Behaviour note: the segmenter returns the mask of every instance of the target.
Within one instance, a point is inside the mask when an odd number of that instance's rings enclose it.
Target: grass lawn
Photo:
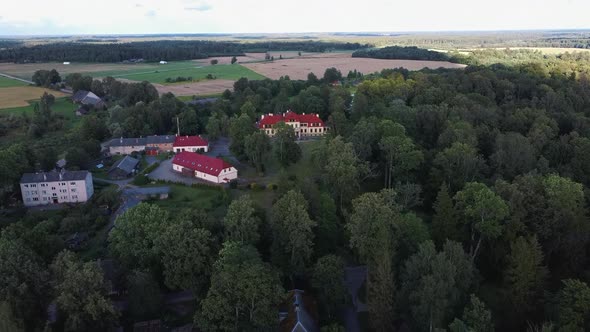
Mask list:
[[[59,114],[63,116],[68,120],[76,121],[81,118],[75,115],[75,111],[78,107],[67,98],[56,98],[54,105],[52,107],[52,112],[55,114]],[[29,101],[29,106],[0,109],[0,113],[7,114],[13,114],[17,115],[26,114],[30,116],[33,114],[34,109],[34,105],[38,100]]]
[[[26,86],[27,84],[21,81],[12,79],[2,76],[0,76],[0,88],[9,87],[15,87],[22,86]]]
[[[172,62],[165,65],[154,65],[153,69],[146,70],[145,68],[133,70],[119,71],[110,71],[87,73],[95,77],[103,77],[107,76],[138,81],[147,81],[154,83],[166,84],[166,78],[187,77],[192,77],[194,81],[204,80],[209,73],[218,79],[237,80],[242,77],[254,80],[264,79],[265,77],[245,67],[238,64],[230,65],[208,65],[193,61],[181,61],[179,62]],[[185,84],[188,82],[179,82],[179,84]]]
[[[152,200],[151,203],[155,204],[167,210],[173,216],[182,210],[187,208],[192,209],[203,209],[207,211],[213,211],[219,208],[225,209],[228,203],[226,200],[226,196],[225,192],[215,188],[195,187],[191,187],[183,185],[171,184],[171,192],[169,198],[164,200]],[[169,184],[158,184],[158,186],[167,185]]]

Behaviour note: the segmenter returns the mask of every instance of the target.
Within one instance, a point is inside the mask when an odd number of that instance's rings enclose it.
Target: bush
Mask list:
[[[267,190],[277,190],[278,188],[278,186],[276,184],[270,183],[266,186]]]
[[[238,181],[234,179],[235,180],[231,180],[229,183],[230,190],[231,189],[236,189],[238,186]]]
[[[257,183],[250,183],[249,188],[250,189],[254,191],[259,189],[259,187]]]
[[[155,162],[155,163],[147,167],[142,173],[143,174],[148,174],[155,170],[160,164],[159,162]]]
[[[136,176],[132,182],[135,185],[141,186],[142,185],[146,185],[149,183],[149,179],[146,175],[142,174],[140,174]]]

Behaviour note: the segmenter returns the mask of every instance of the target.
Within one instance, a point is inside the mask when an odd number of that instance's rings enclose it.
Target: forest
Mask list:
[[[386,47],[374,49],[366,49],[355,51],[352,55],[352,57],[372,58],[383,59],[397,59],[418,60],[441,61],[447,61],[456,62],[456,59],[446,53],[438,52],[412,46],[405,47],[399,46],[389,46],[391,47]]]
[[[285,41],[277,42],[273,41],[248,43],[213,41],[177,41],[163,40],[161,41],[149,41],[122,43],[107,43],[101,44],[70,42],[60,42],[28,46],[0,48],[0,62],[13,62],[17,63],[34,62],[63,61],[86,62],[119,62],[132,59],[140,59],[151,62],[163,60],[171,61],[201,59],[213,56],[232,56],[241,55],[245,52],[290,51],[323,52],[334,49],[343,50],[354,50],[368,46],[356,43],[311,41]]]
[[[151,319],[161,314],[162,292],[189,289],[198,295],[191,321],[203,331],[269,331],[277,329],[277,307],[288,290],[301,287],[317,299],[321,331],[343,331],[343,311],[351,302],[343,283],[346,267],[362,265],[368,268],[363,296],[369,312],[360,319],[368,331],[586,331],[590,329],[590,222],[588,212],[590,180],[590,86],[586,61],[580,56],[535,57],[534,51],[527,63],[521,53],[482,53],[481,63],[495,59],[502,63],[469,66],[463,70],[387,70],[331,86],[332,69],[323,77],[310,74],[307,81],[240,79],[213,104],[188,106],[169,94],[158,98],[146,87],[132,100],[111,97],[112,107],[85,120],[77,135],[98,140],[110,137],[173,133],[176,115],[197,134],[231,137],[231,153],[263,175],[275,160],[282,167],[301,165],[302,151],[289,127],[281,126],[273,141],[253,127],[262,114],[290,109],[298,113],[319,113],[330,127],[330,134],[315,144],[311,154],[313,173],[305,177],[280,173],[273,186],[271,202],[260,201],[258,188],[223,190],[214,205],[222,210],[170,210],[152,202],[142,203],[121,216],[101,251],[86,257],[64,250],[62,234],[77,229],[93,229],[105,219],[89,206],[52,215],[32,214],[12,216],[10,225],[3,225],[0,240],[0,301],[0,315],[12,329],[32,331],[44,327],[46,306],[53,301],[60,306],[61,318],[52,328],[56,331],[99,331],[137,319]],[[107,257],[119,262],[131,307],[123,316],[110,303],[95,259]],[[19,179],[3,177],[15,164],[33,168],[29,152],[17,144],[0,150],[0,171],[5,191]],[[114,84],[70,76],[71,84],[88,84],[107,97]],[[99,202],[113,200],[113,192],[96,197]]]

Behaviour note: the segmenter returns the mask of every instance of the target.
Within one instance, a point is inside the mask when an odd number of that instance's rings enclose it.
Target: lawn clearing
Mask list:
[[[225,192],[217,188],[208,188],[204,186],[196,187],[191,187],[184,185],[170,184],[171,192],[169,198],[164,200],[151,200],[150,202],[170,212],[173,216],[185,209],[203,209],[207,211],[212,211],[218,208],[225,208],[226,195]],[[157,184],[160,186],[163,184]]]
[[[25,86],[28,85],[24,82],[6,77],[4,76],[0,76],[0,88],[11,87],[16,87]]]
[[[51,109],[53,114],[59,114],[63,116],[69,120],[75,121],[79,119],[75,114],[75,110],[77,109],[77,105],[73,104],[68,98],[62,97],[64,98],[56,98],[55,102]],[[38,99],[31,101],[29,101],[27,106],[19,107],[12,108],[0,109],[0,113],[5,114],[13,114],[18,115],[23,114],[32,115],[34,108],[34,103],[38,101]]]
[[[464,68],[465,65],[441,61],[401,60],[391,60],[364,58],[352,58],[350,53],[323,53],[288,59],[278,60],[275,56],[275,61],[251,63],[245,63],[244,66],[249,68],[258,73],[272,79],[278,79],[283,76],[288,76],[292,79],[306,80],[309,73],[314,73],[317,77],[322,77],[327,68],[334,67],[341,71],[345,77],[349,72],[356,69],[362,73],[367,74],[378,72],[384,69],[399,68],[405,68],[409,70],[419,70],[425,68],[437,69],[438,68]]]
[[[263,76],[239,64],[213,65],[200,65],[195,62],[178,62],[173,65],[169,64],[163,65],[156,70],[144,71],[137,71],[122,73],[93,73],[94,76],[111,76],[115,78],[120,78],[137,81],[148,81],[152,83],[167,84],[165,79],[169,78],[173,79],[179,77],[192,77],[193,81],[206,80],[206,76],[210,74],[217,79],[226,80],[237,80],[243,77],[253,80],[265,79]],[[179,83],[170,83],[173,85],[180,85],[192,82],[181,82]]]
[[[29,101],[38,99],[46,92],[53,95],[57,98],[66,96],[67,95],[59,91],[52,90],[44,88],[28,86],[16,86],[10,87],[0,88],[0,110],[7,108],[12,108],[25,107],[29,106]]]

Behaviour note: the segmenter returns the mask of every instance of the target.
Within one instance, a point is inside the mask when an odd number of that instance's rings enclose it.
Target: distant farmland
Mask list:
[[[12,108],[25,107],[29,106],[29,101],[39,99],[43,94],[45,92],[52,94],[56,97],[62,97],[66,95],[61,92],[47,89],[43,88],[27,86],[14,86],[12,87],[6,87],[0,88],[0,112],[4,109],[8,108]]]
[[[98,63],[94,64],[88,63],[73,63],[69,65],[64,65],[61,63],[40,63],[26,64],[0,63],[0,73],[3,73],[30,80],[34,72],[41,69],[47,70],[56,69],[64,79],[69,73],[79,73],[92,76],[96,78],[110,76],[129,80],[140,81],[146,80],[150,82],[164,84],[167,78],[186,77],[191,76],[195,80],[205,79],[208,73],[220,79],[236,80],[242,77],[246,77],[250,79],[262,79],[264,77],[238,64],[231,65],[222,63],[229,63],[230,60],[226,58],[219,58],[221,64],[211,66],[208,60],[184,61],[172,62],[162,65],[155,63],[147,63],[129,64],[117,63],[110,64]],[[240,57],[240,61],[256,61],[259,59],[246,57]]]
[[[350,53],[325,53],[321,54],[311,55],[289,59],[277,60],[270,62],[246,63],[245,66],[260,74],[272,79],[276,79],[287,75],[292,79],[297,79],[306,80],[308,74],[313,72],[316,76],[321,77],[327,68],[334,67],[340,70],[344,76],[350,71],[356,70],[362,73],[367,74],[380,71],[384,69],[397,68],[405,68],[409,70],[419,70],[425,68],[437,69],[438,68],[464,68],[465,65],[441,61],[401,60],[388,60],[365,58],[351,58]]]
[[[26,86],[27,84],[21,81],[16,80],[12,79],[2,76],[0,76],[0,88],[11,87]]]

